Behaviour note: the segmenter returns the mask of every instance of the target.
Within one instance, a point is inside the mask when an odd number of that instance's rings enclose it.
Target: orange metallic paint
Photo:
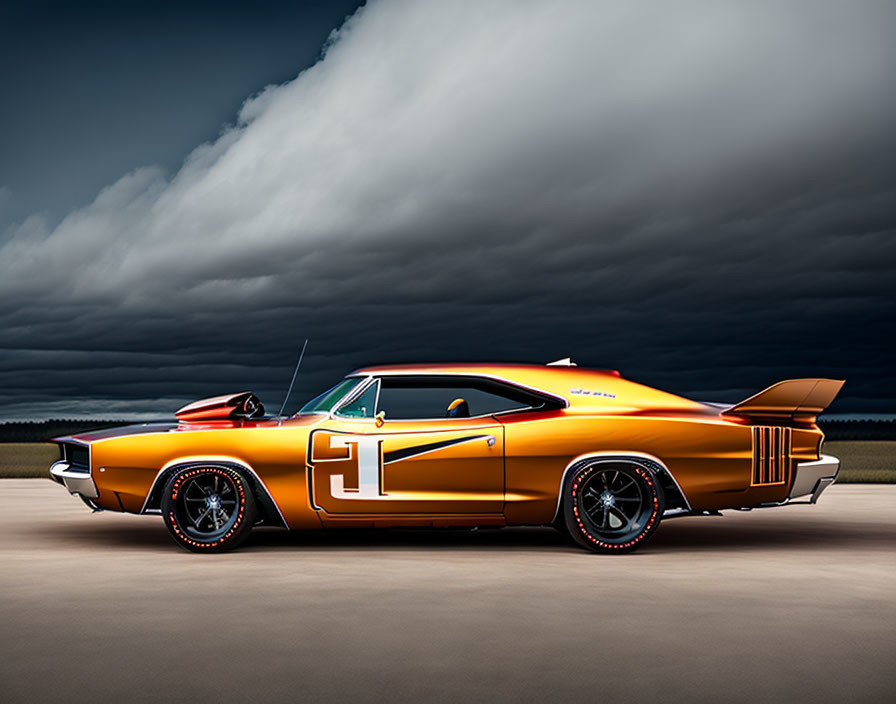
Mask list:
[[[313,431],[308,463],[311,470],[314,504],[323,510],[322,519],[326,524],[346,515],[432,514],[500,514],[504,506],[504,470],[503,425],[495,419],[446,419],[427,421],[386,421],[378,427],[373,419],[328,419]],[[341,500],[332,496],[330,490],[330,476],[345,475],[349,487],[358,488],[358,458],[354,452],[335,457],[325,441],[335,434],[366,437],[380,441],[380,484],[383,494],[375,500]],[[448,441],[456,444],[388,464],[383,463],[383,453]]]
[[[523,365],[408,365],[361,369],[354,375],[464,375],[492,377],[552,395],[567,407],[553,410],[512,412],[479,418],[447,418],[413,421],[342,418],[332,415],[305,415],[279,421],[182,423],[170,430],[90,440],[92,473],[99,491],[98,505],[113,510],[140,511],[158,474],[164,468],[191,460],[231,460],[248,466],[260,477],[290,528],[305,529],[345,525],[459,525],[546,524],[553,521],[564,471],[576,457],[592,453],[646,453],[666,465],[694,510],[747,507],[785,499],[793,479],[793,466],[788,467],[784,484],[752,486],[752,427],[750,417],[723,414],[720,409],[629,381],[612,372],[566,367]],[[333,436],[346,434],[379,441],[379,482],[383,496],[377,499],[340,499],[331,494],[331,477],[342,477],[346,493],[359,489],[357,446],[333,447]],[[822,434],[812,421],[791,418],[792,463],[817,459]],[[444,447],[387,463],[386,454],[439,443]]]

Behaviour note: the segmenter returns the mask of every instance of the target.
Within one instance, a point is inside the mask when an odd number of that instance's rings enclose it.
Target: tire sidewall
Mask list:
[[[251,486],[241,473],[227,466],[201,464],[181,468],[172,473],[166,483],[162,497],[161,508],[165,523],[173,539],[182,547],[193,552],[208,553],[221,552],[232,549],[241,543],[248,535],[254,523],[256,515],[256,508]],[[182,488],[187,481],[205,474],[218,474],[230,480],[236,488],[239,502],[237,519],[224,534],[211,540],[204,541],[188,534],[181,525],[177,516],[176,505]]]
[[[564,521],[568,533],[578,544],[594,552],[611,553],[623,553],[635,550],[645,543],[655,531],[662,517],[664,509],[664,496],[663,491],[655,475],[648,467],[633,460],[615,459],[585,461],[569,473],[564,483],[563,494]],[[597,468],[605,469],[615,466],[634,472],[638,476],[642,486],[648,493],[648,498],[653,504],[653,509],[643,527],[637,535],[622,543],[609,542],[587,528],[586,524],[579,518],[577,504],[577,490],[588,474]]]

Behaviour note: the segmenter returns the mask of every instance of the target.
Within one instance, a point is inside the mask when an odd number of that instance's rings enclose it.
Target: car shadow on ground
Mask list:
[[[732,517],[696,517],[671,520],[662,523],[654,537],[635,554],[664,554],[684,552],[743,550],[776,550],[789,549],[812,550],[848,549],[852,547],[892,546],[896,540],[896,526],[869,522],[835,523],[819,519],[785,520],[736,515]],[[428,549],[528,551],[580,551],[568,537],[546,526],[501,529],[368,529],[313,531],[289,531],[273,528],[256,528],[240,549],[250,551],[319,551]],[[161,519],[146,517],[138,518],[98,515],[88,523],[77,521],[60,530],[58,526],[34,529],[58,546],[60,539],[66,543],[117,548],[171,549],[175,547]]]
[[[862,524],[837,525],[818,520],[770,524],[766,521],[750,522],[744,519],[726,522],[724,516],[680,519],[661,524],[656,533],[636,554],[658,554],[686,552],[740,550],[820,549],[847,549],[855,546],[868,547],[877,543],[882,547],[892,546],[896,540],[896,527],[870,523]],[[516,528],[469,530],[435,529],[339,530],[306,532],[265,529],[255,531],[244,546],[248,549],[334,549],[433,548],[548,551],[564,550],[581,551],[580,547],[567,536],[551,528]]]

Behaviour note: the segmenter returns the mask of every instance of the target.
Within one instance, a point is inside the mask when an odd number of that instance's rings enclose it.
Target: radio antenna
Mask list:
[[[293,387],[308,344],[308,339],[306,338],[303,345],[296,367],[285,398],[282,404],[278,417],[282,419],[285,408]]]

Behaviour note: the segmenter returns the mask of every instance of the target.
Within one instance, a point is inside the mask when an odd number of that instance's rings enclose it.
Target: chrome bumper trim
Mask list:
[[[816,503],[822,492],[835,481],[840,469],[840,462],[838,458],[826,455],[821,455],[820,459],[815,461],[798,463],[792,487],[788,497],[790,499],[811,495],[810,503]]]
[[[57,481],[63,484],[68,489],[71,494],[76,494],[84,498],[90,499],[94,499],[98,497],[98,491],[90,473],[70,471],[68,463],[61,461],[55,463],[51,466],[49,471],[52,477]]]

